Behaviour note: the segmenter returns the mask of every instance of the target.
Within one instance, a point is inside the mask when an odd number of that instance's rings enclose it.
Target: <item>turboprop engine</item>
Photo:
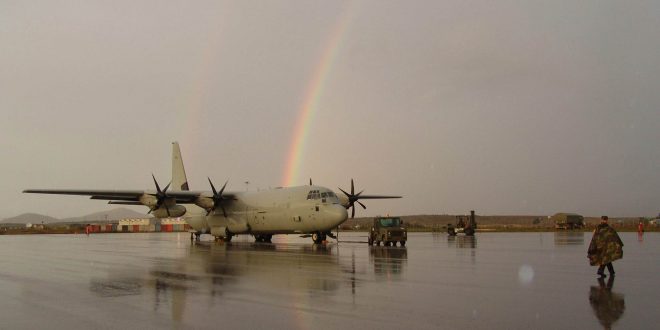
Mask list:
[[[206,197],[202,196],[198,197],[194,203],[198,206],[204,208],[207,212],[207,216],[214,212],[218,206],[219,206],[222,211],[225,218],[227,217],[226,209],[223,205],[223,201],[227,199],[222,195],[226,187],[227,183],[226,181],[220,190],[221,191],[217,191],[210,178],[208,178],[213,194],[211,197]]]
[[[179,217],[184,215],[187,210],[185,206],[176,204],[176,199],[167,195],[167,191],[170,185],[169,183],[162,191],[153,174],[152,175],[157,191],[154,193],[143,194],[139,199],[140,203],[150,208],[149,214],[152,214],[158,218]]]
[[[154,217],[158,218],[181,217],[186,213],[187,209],[183,205],[173,204],[175,205],[167,206],[163,205],[157,209],[151,211]]]

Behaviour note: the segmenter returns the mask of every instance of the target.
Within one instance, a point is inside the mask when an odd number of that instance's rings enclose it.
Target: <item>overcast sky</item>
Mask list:
[[[351,177],[366,194],[403,194],[402,200],[367,201],[368,210],[358,210],[358,216],[466,213],[473,208],[479,214],[551,214],[562,211],[588,215],[653,216],[660,210],[660,1],[308,1],[0,1],[0,199],[0,219],[31,211],[63,218],[112,208],[103,202],[77,197],[21,194],[26,188],[152,189],[151,172],[165,185],[170,178],[171,141],[180,141],[191,190],[208,189],[207,176],[235,191],[262,189],[279,186],[284,180],[296,124],[318,68],[327,60],[297,177],[302,185],[312,176],[315,184],[348,189]]]

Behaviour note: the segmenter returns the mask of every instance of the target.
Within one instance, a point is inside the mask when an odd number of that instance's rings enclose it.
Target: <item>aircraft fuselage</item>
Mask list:
[[[207,211],[200,207],[193,205],[186,205],[188,211],[183,217],[195,231],[223,237],[227,234],[284,234],[326,232],[337,227],[347,219],[347,212],[337,196],[330,189],[318,186],[299,186],[272,189],[263,191],[234,193],[234,200],[225,203],[227,218],[219,208],[207,215]]]

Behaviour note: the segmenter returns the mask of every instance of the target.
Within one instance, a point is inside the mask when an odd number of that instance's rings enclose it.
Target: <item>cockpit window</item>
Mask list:
[[[320,195],[319,190],[313,190],[309,192],[307,196],[307,200],[320,199]]]
[[[322,202],[325,203],[327,199],[336,199],[337,197],[335,193],[331,191],[325,191],[321,192],[320,190],[313,190],[309,191],[307,196],[307,200],[315,200],[322,199]],[[333,202],[337,202],[339,201],[333,200],[330,201]]]

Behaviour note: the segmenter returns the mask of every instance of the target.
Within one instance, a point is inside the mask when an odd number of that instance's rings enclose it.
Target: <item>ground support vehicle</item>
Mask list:
[[[555,229],[580,229],[585,227],[584,217],[581,215],[573,213],[557,213],[550,218],[555,222]]]
[[[406,246],[407,236],[407,230],[403,225],[403,221],[398,217],[376,217],[373,221],[373,225],[369,233],[368,242],[371,245],[380,245],[381,241],[386,247],[391,245],[395,246],[398,241],[401,246]]]
[[[456,225],[449,224],[447,227],[448,234],[451,236],[455,236],[461,232],[467,236],[472,236],[475,234],[477,227],[476,219],[474,211],[471,211],[470,217],[464,216],[457,216],[457,221]]]

